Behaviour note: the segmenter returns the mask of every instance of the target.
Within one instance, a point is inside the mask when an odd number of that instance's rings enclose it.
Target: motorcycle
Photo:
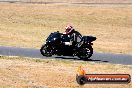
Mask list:
[[[42,45],[42,46],[40,50],[40,51],[43,56],[50,57],[53,55],[62,56],[60,55],[65,56],[74,56],[72,57],[76,56],[83,60],[86,60],[91,57],[93,53],[93,49],[92,47],[93,43],[92,42],[96,40],[96,37],[90,36],[82,36],[80,40],[81,41],[73,44],[68,44],[72,41],[70,41],[70,36],[62,33],[60,33],[57,31],[58,32],[51,33],[46,40],[46,43]]]

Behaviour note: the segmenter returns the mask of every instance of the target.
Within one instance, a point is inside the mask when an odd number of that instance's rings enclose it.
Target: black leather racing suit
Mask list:
[[[72,45],[74,45],[81,41],[82,35],[77,31],[73,30],[69,35],[70,35],[70,40],[72,41]]]

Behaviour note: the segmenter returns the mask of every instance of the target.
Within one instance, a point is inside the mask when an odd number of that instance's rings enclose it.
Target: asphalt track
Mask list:
[[[58,59],[66,59],[75,60],[79,60],[79,58],[75,57],[62,56],[58,56],[46,57],[42,56],[39,50],[40,49],[25,48],[14,47],[0,46],[0,55],[7,56],[13,56],[28,57],[34,58],[49,59],[53,58]],[[132,55],[118,54],[102,53],[100,53],[94,52],[93,56],[89,59],[91,60],[87,60],[90,62],[105,63],[121,64],[128,65],[132,65]]]

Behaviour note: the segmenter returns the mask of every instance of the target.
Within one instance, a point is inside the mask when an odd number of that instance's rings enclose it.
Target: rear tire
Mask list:
[[[43,44],[40,50],[40,51],[43,56],[50,57],[52,56],[52,50],[49,46],[45,44],[44,46]]]
[[[89,60],[87,59],[91,57],[93,53],[93,49],[92,46],[87,46],[89,47],[81,47],[78,53],[78,57],[83,60]]]

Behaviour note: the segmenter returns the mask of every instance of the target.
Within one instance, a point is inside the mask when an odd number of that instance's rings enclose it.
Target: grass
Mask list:
[[[75,29],[79,31],[81,34],[86,35],[92,35],[97,37],[97,41],[94,42],[94,46],[95,51],[100,52],[122,53],[128,54],[132,54],[132,40],[131,42],[132,36],[132,29],[131,31],[132,25],[132,14],[131,10],[132,10],[131,5],[105,6],[107,5],[101,6],[93,6],[81,5],[83,6],[78,5],[58,4],[15,4],[1,3],[0,6],[0,45],[7,46],[27,47],[36,48],[40,48],[43,43],[47,37],[51,32],[58,31],[63,32],[64,28],[67,23],[71,23],[74,25]]]
[[[86,63],[74,61],[68,60],[64,60],[46,59],[42,59],[36,58],[38,59],[32,58],[14,57],[9,57],[1,56],[0,59],[0,86],[3,88],[44,88],[59,88],[79,88],[83,86],[80,86],[76,83],[76,82],[75,78],[77,73],[77,68],[82,65],[88,74],[97,74],[102,73],[100,74],[105,74],[109,73],[110,74],[128,74],[132,75],[132,68],[131,66],[123,65],[116,65],[104,63],[96,63],[84,62]],[[131,82],[130,84],[98,84],[98,88],[131,88],[132,86]],[[85,86],[84,84],[83,88],[89,88],[87,87],[93,88],[97,88],[97,84],[86,84]]]

